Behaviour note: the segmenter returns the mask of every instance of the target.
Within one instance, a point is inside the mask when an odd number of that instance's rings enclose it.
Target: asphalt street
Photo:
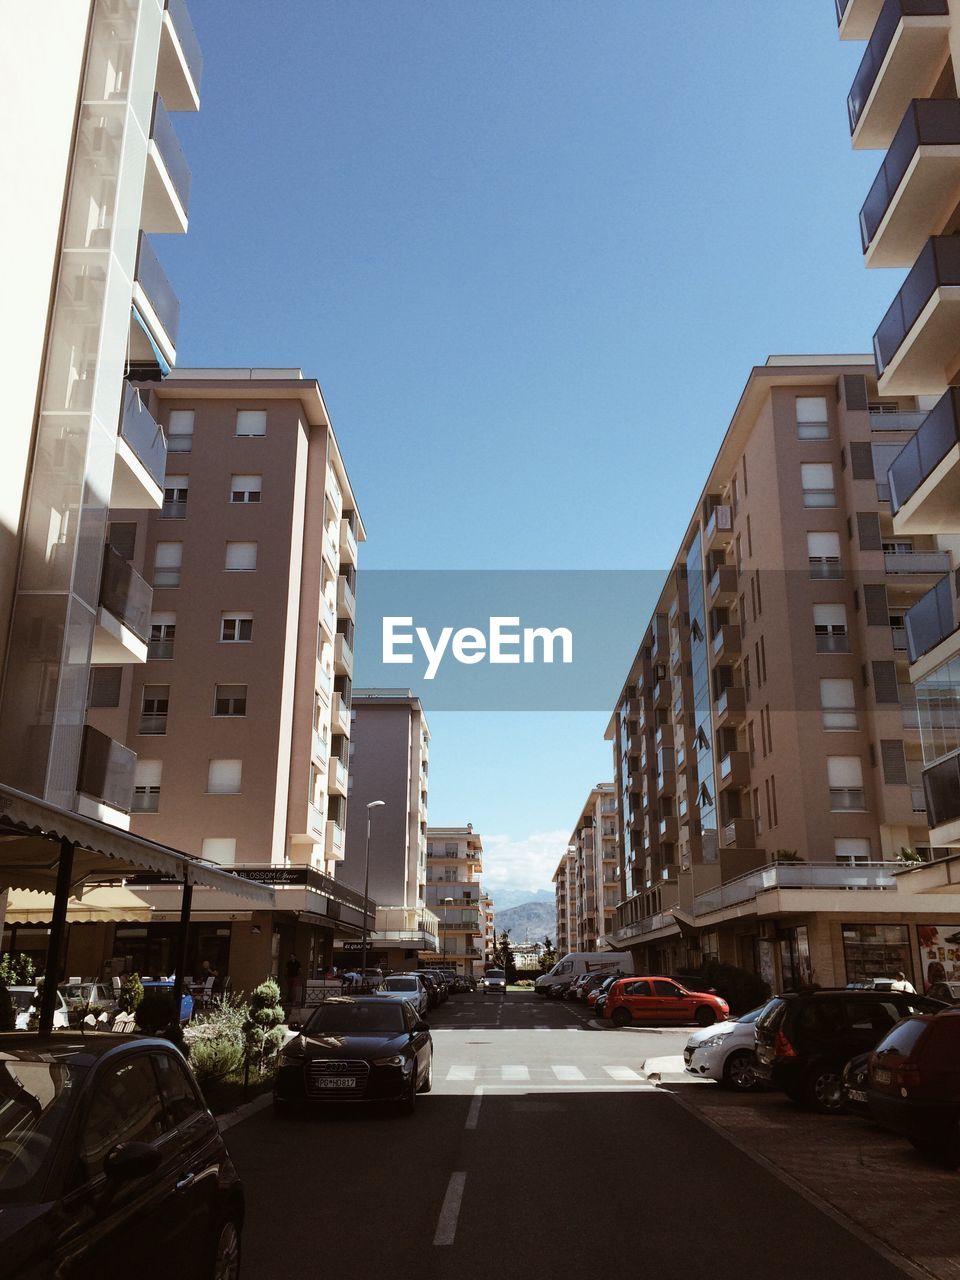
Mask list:
[[[420,1098],[414,1117],[362,1105],[328,1104],[301,1118],[279,1121],[266,1109],[230,1129],[226,1140],[246,1185],[248,1215],[244,1238],[244,1274],[263,1278],[333,1274],[341,1280],[405,1277],[443,1278],[514,1274],[556,1280],[623,1274],[660,1280],[688,1280],[694,1268],[739,1280],[892,1280],[903,1273],[756,1163],[645,1078],[644,1061],[678,1055],[690,1029],[601,1029],[591,1026],[585,1008],[513,992],[504,996],[458,995],[430,1015],[435,1054],[434,1092]]]

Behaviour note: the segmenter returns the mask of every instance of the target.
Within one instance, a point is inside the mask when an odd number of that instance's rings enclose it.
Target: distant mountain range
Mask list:
[[[509,930],[512,943],[535,942],[542,942],[546,935],[555,943],[556,927],[556,917],[554,901],[535,900],[521,903],[495,912],[495,927],[498,933],[504,929]]]
[[[490,890],[496,911],[536,902],[548,902],[552,904],[555,902],[555,894],[553,890],[541,890],[537,891],[523,890],[504,889]]]

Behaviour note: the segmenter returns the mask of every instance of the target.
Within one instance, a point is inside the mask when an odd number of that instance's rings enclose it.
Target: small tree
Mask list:
[[[496,965],[504,970],[507,984],[515,984],[517,980],[517,970],[509,938],[509,930],[503,930],[500,935],[499,940],[494,950],[494,958]]]
[[[906,847],[901,847],[897,860],[905,865],[914,865],[923,863],[924,859],[921,853],[914,848]]]
[[[549,936],[545,936],[543,942],[543,950],[540,957],[540,964],[542,972],[547,972],[557,961],[558,957],[553,942]]]
[[[778,849],[773,852],[773,859],[774,863],[785,864],[801,864],[805,862],[804,858],[800,856],[797,850]]]
[[[264,1059],[273,1056],[282,1046],[284,1039],[282,1024],[285,1016],[281,1001],[281,994],[278,984],[272,979],[268,979],[255,988],[251,995],[246,1017],[243,1024],[245,1061],[257,1060],[258,1069],[262,1071]]]
[[[36,972],[36,967],[32,959],[24,953],[15,954],[11,953],[6,953],[0,957],[0,983],[7,987],[12,986],[28,986],[33,984]]]
[[[118,1000],[118,1006],[122,1013],[135,1013],[144,998],[144,988],[139,975],[135,973],[129,975],[123,979]]]

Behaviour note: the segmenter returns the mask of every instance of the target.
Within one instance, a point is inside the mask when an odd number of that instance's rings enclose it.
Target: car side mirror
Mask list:
[[[415,1030],[419,1032],[426,1031],[430,1030],[429,1024],[425,1021],[421,1019],[415,1025]]]
[[[292,1031],[298,1032],[302,1030],[302,1023],[299,1021],[289,1021],[286,1025],[289,1030]]]
[[[135,1141],[118,1144],[107,1155],[104,1162],[104,1172],[109,1180],[115,1182],[125,1181],[146,1176],[156,1171],[162,1161],[160,1151],[150,1143]]]

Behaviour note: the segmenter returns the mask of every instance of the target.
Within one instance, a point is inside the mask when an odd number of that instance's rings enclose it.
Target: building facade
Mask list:
[[[900,872],[915,859],[929,860],[935,852],[927,825],[916,699],[908,678],[904,616],[937,578],[953,568],[952,552],[934,536],[894,533],[886,474],[889,462],[911,438],[926,406],[914,396],[883,393],[868,357],[776,357],[751,373],[610,721],[623,857],[615,943],[656,973],[683,970],[712,957],[756,970],[780,990],[808,982],[839,983],[902,967],[919,976],[918,927],[934,924]],[[949,924],[953,904],[941,897],[935,907]]]
[[[484,950],[487,943],[487,916],[481,882],[483,849],[481,838],[469,824],[465,827],[432,827],[427,829],[426,906],[440,921],[440,962],[466,975],[481,976],[483,972]],[[438,958],[431,952],[421,953],[421,968]]]
[[[569,840],[571,881],[566,887],[568,895],[567,906],[572,919],[567,925],[576,945],[568,949],[587,952],[613,949],[613,935],[616,929],[616,910],[620,897],[620,845],[616,789],[614,783],[599,783],[591,790]]]
[[[578,931],[576,900],[577,886],[577,854],[575,845],[569,845],[562,856],[553,877],[555,889],[556,917],[556,937],[555,942],[557,954],[561,957],[572,951],[578,950]]]

